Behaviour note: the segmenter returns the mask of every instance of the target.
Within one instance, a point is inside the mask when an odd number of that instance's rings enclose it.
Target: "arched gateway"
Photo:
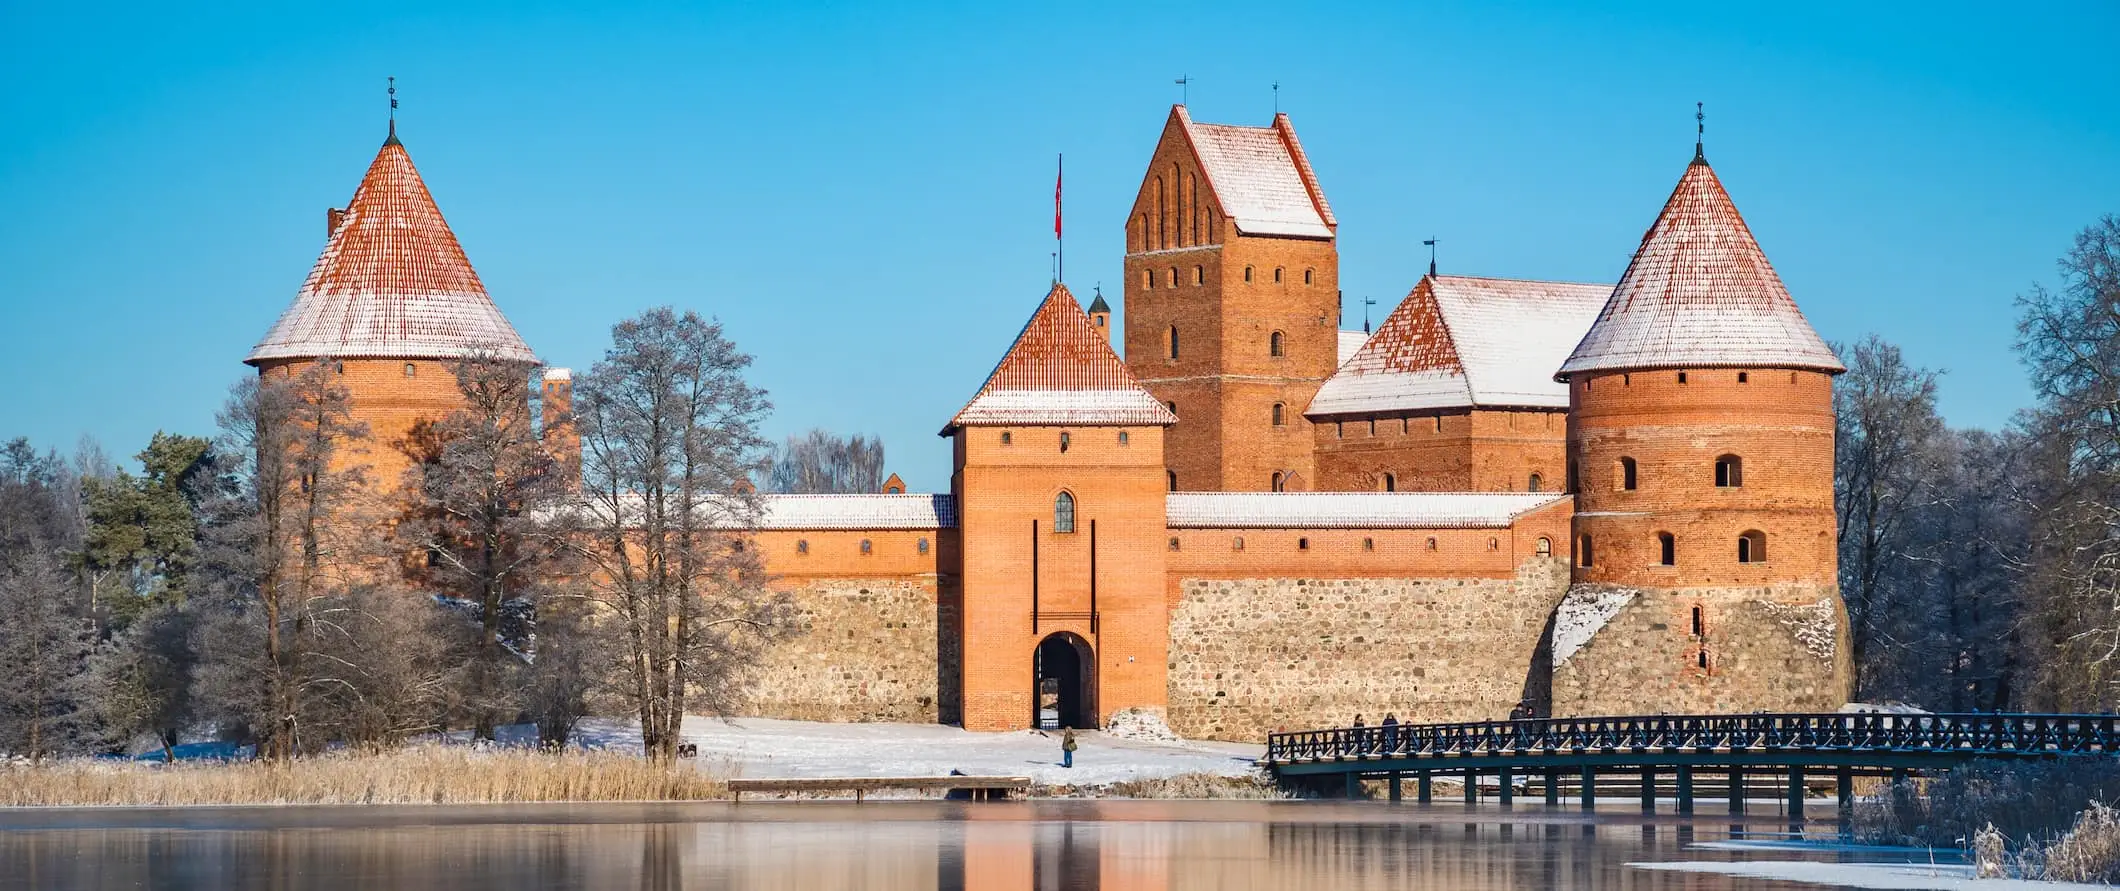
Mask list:
[[[1096,721],[1093,649],[1082,637],[1069,632],[1059,632],[1046,636],[1037,646],[1033,655],[1034,700],[1035,705],[1034,726],[1045,729],[1075,728],[1095,729]]]

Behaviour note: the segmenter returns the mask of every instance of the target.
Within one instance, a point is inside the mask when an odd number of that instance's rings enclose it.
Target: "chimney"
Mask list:
[[[334,235],[343,222],[346,212],[344,208],[327,208],[327,239]]]
[[[571,490],[580,486],[581,461],[580,445],[571,406],[571,369],[554,367],[543,370],[539,415],[541,440],[560,466]]]

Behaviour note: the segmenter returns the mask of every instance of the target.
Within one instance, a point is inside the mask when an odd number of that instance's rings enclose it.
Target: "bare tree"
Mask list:
[[[1902,634],[1909,611],[1917,608],[1926,543],[1918,524],[1939,503],[1949,445],[1946,428],[1936,409],[1936,371],[1908,366],[1898,348],[1873,335],[1852,346],[1837,349],[1849,369],[1834,385],[1837,424],[1835,482],[1840,555],[1840,589],[1849,607],[1858,689],[1869,694],[1893,667],[1921,661],[1903,651],[1921,644],[1924,638]],[[1886,683],[1883,690],[1903,695],[1908,692],[1896,683]]]
[[[556,570],[565,551],[563,530],[547,522],[573,494],[572,480],[539,436],[530,414],[530,364],[475,355],[452,364],[463,407],[438,421],[417,425],[404,447],[414,460],[405,489],[415,497],[399,532],[428,557],[422,577],[451,599],[471,605],[478,622],[471,653],[464,654],[464,680],[460,698],[470,713],[477,738],[493,739],[495,722],[518,703],[507,679],[525,657],[527,625],[537,587]],[[545,425],[564,423],[564,418],[546,417]]]
[[[0,686],[0,750],[24,753],[34,761],[52,754],[81,747],[93,731],[86,677],[87,658],[94,640],[92,624],[74,609],[73,586],[59,556],[38,540],[0,560],[0,676],[8,680]]]
[[[769,593],[751,538],[762,504],[750,484],[764,445],[755,428],[769,409],[764,394],[743,379],[750,360],[725,338],[718,324],[662,307],[613,327],[614,345],[577,390],[577,420],[584,450],[582,514],[588,525],[578,551],[588,563],[586,595],[620,645],[617,689],[639,716],[646,751],[655,758],[674,758],[683,716],[689,707],[719,708],[732,701],[746,657],[780,627],[787,600]]]
[[[2029,692],[2038,707],[2110,709],[2120,694],[2120,216],[2108,216],[2079,233],[2071,250],[2059,261],[2061,284],[2057,291],[2037,286],[2020,298],[2019,352],[2029,368],[2042,404],[2034,423],[2038,453],[2031,465],[2038,478],[2025,590],[2025,643],[2034,662]]]
[[[880,439],[859,435],[844,437],[819,428],[801,436],[791,436],[772,451],[764,477],[766,491],[777,493],[813,493],[846,494],[873,493],[880,491],[884,480],[884,448]]]

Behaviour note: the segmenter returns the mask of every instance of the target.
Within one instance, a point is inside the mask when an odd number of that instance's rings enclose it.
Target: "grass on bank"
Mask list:
[[[239,804],[438,804],[536,802],[689,801],[727,798],[723,777],[688,761],[664,766],[635,755],[601,752],[546,753],[505,749],[478,750],[457,746],[420,746],[382,754],[337,753],[285,762],[117,762],[82,759],[0,767],[0,807],[49,806],[165,806]]]
[[[2120,800],[2120,764],[2103,759],[2073,758],[2038,764],[1984,764],[1961,768],[1917,786],[1885,787],[1878,796],[1857,805],[1857,834],[1874,843],[1969,849],[1983,875],[2013,874],[2021,878],[2082,882],[2120,883],[2120,812],[2106,803]]]

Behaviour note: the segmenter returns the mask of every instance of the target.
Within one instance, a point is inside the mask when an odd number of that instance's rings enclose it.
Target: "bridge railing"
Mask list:
[[[1273,764],[1357,758],[1427,758],[1606,750],[1654,751],[1775,750],[1831,751],[1848,750],[2027,755],[2106,753],[2120,752],[2120,729],[2115,715],[2063,714],[1760,713],[1741,715],[1682,715],[1545,718],[1466,723],[1378,725],[1276,733],[1269,735],[1266,761]]]

